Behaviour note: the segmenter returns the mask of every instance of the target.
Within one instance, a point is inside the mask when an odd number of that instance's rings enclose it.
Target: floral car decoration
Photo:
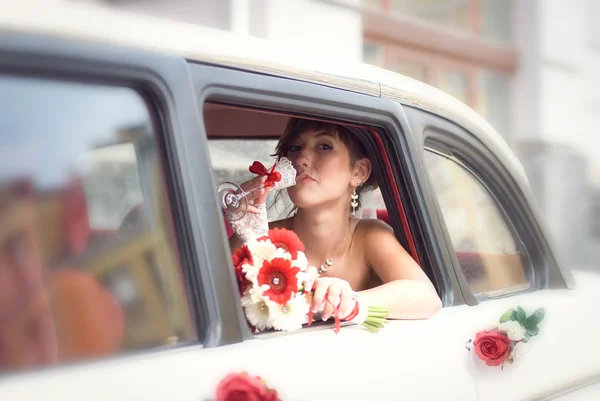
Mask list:
[[[213,401],[280,401],[278,393],[275,389],[269,388],[265,380],[258,376],[253,376],[246,372],[235,372],[227,375],[221,380],[216,389],[216,397]]]
[[[242,304],[247,321],[253,331],[258,332],[270,329],[286,331],[294,331],[301,328],[304,323],[311,325],[313,318],[311,304],[313,293],[307,286],[309,282],[309,264],[304,252],[304,245],[296,234],[291,230],[275,228],[268,231],[268,235],[248,240],[234,252],[232,259]],[[349,321],[361,324],[371,331],[375,332],[382,328],[387,320],[388,312],[386,308],[363,305],[362,309],[357,298],[353,311],[347,316],[340,318],[336,309],[335,318],[335,333],[340,331],[340,320]]]
[[[467,343],[467,348],[470,352],[473,348],[477,356],[488,366],[503,368],[505,362],[511,363],[522,358],[529,348],[529,341],[539,334],[539,324],[544,319],[545,311],[543,308],[537,310],[528,317],[522,307],[518,306],[507,311],[499,318],[499,323],[486,330],[479,331],[476,335],[474,339],[470,339]]]

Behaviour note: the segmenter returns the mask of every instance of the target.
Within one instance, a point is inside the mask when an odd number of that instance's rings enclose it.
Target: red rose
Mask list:
[[[489,366],[500,366],[506,359],[510,350],[511,340],[500,330],[495,329],[493,330],[481,331],[477,333],[474,343],[476,354]]]
[[[216,401],[278,401],[278,396],[277,391],[268,388],[262,380],[258,377],[253,377],[246,373],[232,373],[225,377],[220,383],[217,389],[217,394]]]

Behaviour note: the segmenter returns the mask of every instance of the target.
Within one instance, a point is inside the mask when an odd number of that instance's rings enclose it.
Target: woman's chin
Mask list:
[[[292,200],[293,203],[297,208],[302,209],[307,209],[312,207],[315,206],[315,203],[308,200],[300,200],[296,201]]]
[[[289,193],[290,200],[292,201],[295,206],[301,209],[310,208],[314,206],[319,202],[315,202],[315,198],[308,193]]]

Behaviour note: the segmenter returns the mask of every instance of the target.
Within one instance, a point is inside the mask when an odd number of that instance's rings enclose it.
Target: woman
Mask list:
[[[289,197],[295,206],[296,212],[292,217],[270,223],[269,228],[279,227],[293,230],[304,243],[309,265],[320,267],[315,275],[315,289],[312,308],[314,312],[322,310],[322,320],[330,319],[339,305],[339,317],[343,318],[351,312],[357,295],[361,304],[384,306],[389,309],[389,319],[421,319],[430,317],[441,308],[441,301],[427,276],[395,238],[393,231],[387,224],[378,220],[362,220],[351,217],[351,202],[355,200],[360,204],[360,193],[366,188],[373,185],[375,180],[371,177],[372,165],[362,144],[348,129],[342,126],[317,121],[291,118],[276,148],[276,156],[289,158],[297,172],[296,185],[287,189]],[[270,189],[250,194],[249,203],[256,206],[264,204]],[[265,177],[257,177],[240,185],[246,190],[260,184]],[[232,235],[230,243],[233,250],[242,245],[236,236]],[[247,211],[257,214],[260,210],[250,205]]]

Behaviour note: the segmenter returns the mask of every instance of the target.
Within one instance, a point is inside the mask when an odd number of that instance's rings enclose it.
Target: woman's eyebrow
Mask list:
[[[321,131],[314,136],[317,137],[327,136],[331,137],[335,139],[336,137],[335,135],[328,131]]]

